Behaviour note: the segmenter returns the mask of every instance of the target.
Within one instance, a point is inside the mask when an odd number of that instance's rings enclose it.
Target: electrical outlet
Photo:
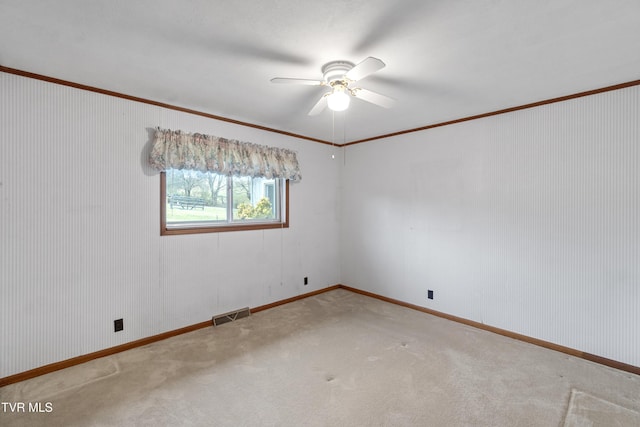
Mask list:
[[[304,277],[304,285],[308,285],[308,277]]]
[[[433,301],[434,297],[434,291],[432,290],[428,290],[428,299],[432,299]]]
[[[118,320],[114,320],[114,332],[118,332],[123,330],[124,326],[123,325],[123,319],[116,319]]]

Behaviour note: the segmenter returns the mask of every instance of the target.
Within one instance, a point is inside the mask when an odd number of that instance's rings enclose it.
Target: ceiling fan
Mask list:
[[[288,78],[282,78],[278,77],[271,79],[271,83],[286,84],[297,84],[317,86],[326,86],[332,89],[325,93],[307,114],[312,116],[321,113],[327,106],[334,111],[341,111],[348,108],[351,96],[385,108],[390,108],[395,103],[393,99],[375,92],[359,87],[353,87],[354,83],[385,67],[384,62],[377,58],[368,57],[356,65],[347,61],[332,61],[322,66],[323,80]]]

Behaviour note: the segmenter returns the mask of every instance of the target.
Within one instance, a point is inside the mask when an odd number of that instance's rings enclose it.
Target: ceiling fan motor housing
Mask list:
[[[352,62],[344,61],[333,61],[326,64],[322,67],[323,77],[326,82],[330,83],[337,80],[345,80],[345,74],[355,66]]]
[[[356,97],[364,101],[387,108],[391,107],[395,103],[393,99],[369,90],[350,86],[354,83],[385,67],[384,62],[374,57],[368,57],[356,65],[352,62],[341,60],[328,62],[322,66],[323,80],[291,78],[285,78],[277,77],[270,80],[274,83],[286,83],[330,87],[331,89],[323,94],[307,115],[314,116],[323,111],[327,106],[334,111],[341,111],[347,108],[351,97]]]

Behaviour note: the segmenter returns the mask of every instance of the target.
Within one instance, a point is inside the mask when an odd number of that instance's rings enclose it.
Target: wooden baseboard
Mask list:
[[[556,351],[610,367],[623,371],[635,374],[640,376],[640,367],[595,355],[535,338],[459,317],[440,312],[423,307],[355,288],[339,284],[339,288],[387,302],[391,303],[460,323],[480,329],[525,342]]]
[[[134,341],[95,352],[54,363],[9,376],[0,379],[0,387],[19,382],[46,374],[90,361],[96,359],[139,347],[196,330],[212,326],[211,320],[192,325]],[[283,300],[251,309],[251,314],[278,306],[333,290],[337,289],[342,285],[334,285],[329,287],[303,294]]]
[[[255,313],[272,308],[292,302],[316,295],[320,294],[340,288],[343,286],[338,284],[332,286],[300,295],[289,298],[272,303],[256,307],[250,310],[252,314]]]
[[[252,314],[309,297],[337,289],[342,289],[415,310],[515,339],[536,345],[627,372],[640,375],[640,367],[635,366],[577,350],[502,329],[433,310],[348,286],[338,284],[332,286],[250,309]],[[91,353],[40,367],[0,379],[0,387],[15,383],[97,359],[124,351],[211,326],[211,320],[192,325]]]
[[[107,356],[169,338],[175,336],[201,329],[212,325],[211,321],[207,321],[163,333],[123,344],[58,362],[50,364],[27,371],[2,378],[0,378],[0,387],[32,378],[87,362],[96,359]]]

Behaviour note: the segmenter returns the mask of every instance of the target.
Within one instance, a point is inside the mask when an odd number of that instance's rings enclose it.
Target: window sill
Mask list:
[[[173,228],[167,228],[165,227],[161,228],[161,235],[182,235],[191,234],[214,233],[234,231],[244,231],[268,229],[273,229],[288,228],[289,226],[288,222],[283,223],[270,223],[233,225],[229,225],[213,227],[195,227]]]

